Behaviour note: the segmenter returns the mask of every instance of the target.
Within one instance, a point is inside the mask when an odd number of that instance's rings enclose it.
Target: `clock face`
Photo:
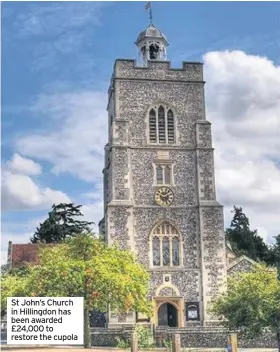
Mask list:
[[[162,187],[158,188],[155,194],[155,199],[158,205],[163,206],[168,206],[172,204],[174,197],[173,191],[169,188],[167,187]]]

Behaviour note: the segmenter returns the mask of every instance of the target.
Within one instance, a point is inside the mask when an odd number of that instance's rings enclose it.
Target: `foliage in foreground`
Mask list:
[[[152,331],[151,330],[149,327],[140,325],[137,325],[135,329],[136,335],[137,333],[138,343],[138,347],[141,349],[146,349],[153,348],[155,347],[155,343]]]
[[[150,315],[152,310],[147,301],[149,282],[149,275],[141,265],[136,262],[136,258],[130,252],[121,250],[116,247],[107,247],[104,242],[97,241],[91,234],[80,234],[67,242],[50,248],[45,248],[40,251],[38,265],[29,268],[26,275],[7,274],[2,277],[2,291],[1,302],[4,307],[6,306],[6,298],[15,296],[54,297],[66,296],[73,297],[84,297],[85,309],[85,327],[86,331],[85,342],[89,347],[89,322],[88,311],[94,309],[102,311],[106,311],[109,304],[111,309],[123,312],[134,310]]]
[[[266,330],[273,332],[277,338],[280,352],[280,282],[277,278],[277,273],[264,266],[257,265],[254,271],[250,273],[238,274],[228,280],[228,288],[227,293],[217,299],[213,306],[213,310],[217,315],[225,317],[228,321],[229,329],[236,330],[250,337],[260,336]]]
[[[149,327],[141,325],[136,325],[135,329],[136,335],[137,333],[138,345],[139,349],[145,350],[154,348],[155,347],[155,343],[152,331]],[[116,338],[117,342],[117,346],[118,348],[127,349],[131,346],[129,342],[126,340],[118,337]]]
[[[116,347],[122,349],[129,349],[131,345],[128,341],[119,337],[116,337],[116,341],[117,341]]]

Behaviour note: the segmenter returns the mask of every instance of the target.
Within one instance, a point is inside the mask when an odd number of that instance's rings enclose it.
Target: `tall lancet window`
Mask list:
[[[177,230],[169,222],[165,221],[154,228],[151,235],[152,262],[152,267],[169,266],[180,266],[182,261],[181,254],[181,245],[180,236]]]
[[[157,141],[157,134],[156,117],[156,111],[153,109],[151,109],[149,116],[149,134],[150,142],[152,143],[156,143]]]
[[[160,264],[160,241],[159,237],[153,237],[153,265],[155,266],[159,266]]]
[[[172,144],[173,142],[174,144],[174,118],[173,113],[169,108],[167,115],[167,123],[168,139],[168,143]]]
[[[160,106],[152,108],[149,113],[149,142],[159,144],[175,144],[175,123],[174,114],[172,110],[167,107],[160,105]]]
[[[165,110],[161,105],[158,110],[158,129],[159,143],[165,143],[166,141],[166,131]]]

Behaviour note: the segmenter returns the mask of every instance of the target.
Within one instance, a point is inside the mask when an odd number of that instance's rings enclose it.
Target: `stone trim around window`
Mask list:
[[[176,145],[177,137],[176,119],[176,115],[173,107],[161,103],[149,107],[146,118],[147,134],[147,143],[151,145],[168,145],[172,146]]]
[[[153,163],[154,176],[153,181],[153,185],[156,186],[175,186],[174,179],[174,163],[171,161],[167,160],[161,161],[162,160],[158,160]]]
[[[178,269],[182,267],[183,260],[182,239],[181,235],[177,229],[173,224],[165,220],[160,222],[152,229],[149,240],[150,244],[150,267],[154,269],[161,268],[171,268]]]

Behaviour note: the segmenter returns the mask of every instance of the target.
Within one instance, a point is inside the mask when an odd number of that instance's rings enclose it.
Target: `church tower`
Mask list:
[[[136,44],[139,49],[139,61],[120,59],[116,60],[108,93],[108,143],[105,148],[104,189],[104,218],[101,224],[104,228],[106,241],[110,245],[116,241],[123,249],[129,249],[136,254],[139,262],[144,265],[151,274],[151,281],[149,298],[154,304],[154,315],[152,321],[156,326],[185,327],[196,325],[201,326],[210,326],[215,324],[215,319],[209,311],[209,303],[217,294],[225,289],[226,268],[225,239],[223,221],[223,207],[216,201],[211,125],[206,119],[205,114],[203,64],[195,62],[183,62],[181,68],[173,69],[167,59],[168,38],[157,28],[151,24],[137,37]],[[147,319],[133,311],[121,316],[113,312],[108,312],[108,327],[135,323]]]

